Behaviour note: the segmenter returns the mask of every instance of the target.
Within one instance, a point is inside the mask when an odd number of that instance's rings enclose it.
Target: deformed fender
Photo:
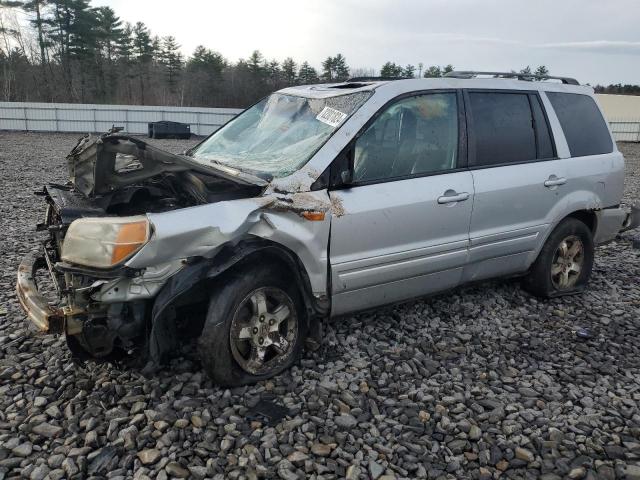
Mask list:
[[[167,354],[176,348],[175,324],[171,310],[181,297],[189,292],[203,281],[216,278],[248,256],[255,253],[276,256],[288,265],[294,273],[297,284],[302,286],[301,291],[309,319],[315,319],[328,315],[330,309],[328,297],[319,298],[313,295],[309,279],[303,266],[295,254],[282,245],[256,237],[248,236],[237,243],[224,245],[213,258],[197,257],[189,259],[185,267],[170,278],[157,295],[151,312],[151,329],[148,341],[149,362],[144,370],[150,371],[166,360]],[[310,325],[310,336],[320,336],[320,323],[313,320]]]

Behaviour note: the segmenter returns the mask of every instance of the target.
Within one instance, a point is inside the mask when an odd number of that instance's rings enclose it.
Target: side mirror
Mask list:
[[[353,183],[353,170],[354,169],[350,168],[349,169],[341,171],[340,175],[341,183],[344,185],[349,185]]]
[[[354,181],[354,175],[353,177],[354,167],[353,152],[352,148],[348,148],[340,153],[332,163],[330,169],[330,174],[329,185],[334,188],[338,188],[351,185]]]

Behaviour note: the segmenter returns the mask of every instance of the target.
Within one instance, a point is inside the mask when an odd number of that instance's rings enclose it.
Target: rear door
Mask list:
[[[465,128],[461,94],[455,90],[413,95],[399,99],[384,107],[358,137],[351,148],[354,178],[350,186],[330,191],[331,201],[342,214],[332,216],[330,247],[332,290],[332,313],[338,314],[403,300],[458,285],[467,256],[469,225],[473,200],[473,185],[471,173],[465,168]]]
[[[475,195],[470,230],[469,262],[464,271],[464,282],[527,270],[531,254],[541,242],[550,226],[549,221],[550,213],[558,201],[567,180],[567,170],[563,160],[557,158],[548,120],[537,92],[496,90],[469,90],[464,92],[469,130],[469,167],[473,176]]]
[[[563,188],[564,194],[571,197],[566,206],[573,211],[592,208],[596,206],[607,207],[618,205],[622,197],[624,186],[624,160],[622,155],[616,148],[606,122],[593,97],[587,94],[547,91],[546,95],[562,129],[568,151],[563,161],[567,171],[567,181]],[[576,204],[579,200],[583,204]]]

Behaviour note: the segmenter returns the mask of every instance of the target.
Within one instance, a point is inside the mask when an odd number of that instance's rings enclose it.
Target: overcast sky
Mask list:
[[[450,63],[457,69],[504,71],[545,64],[552,74],[574,76],[583,83],[640,83],[640,0],[368,0],[225,0],[93,0],[92,5],[110,5],[123,20],[131,22],[144,21],[156,35],[175,35],[186,56],[199,44],[218,51],[231,61],[247,57],[257,48],[269,59],[282,59],[290,55],[298,62],[307,60],[318,69],[323,59],[338,52],[344,54],[351,68],[375,68],[377,73],[384,62],[391,61],[402,64],[444,65]]]

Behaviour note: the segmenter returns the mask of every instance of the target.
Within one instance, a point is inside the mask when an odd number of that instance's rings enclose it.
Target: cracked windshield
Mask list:
[[[251,107],[219,130],[192,152],[193,157],[202,164],[219,163],[261,176],[283,177],[293,173],[306,163],[344,121],[363,104],[372,92],[358,92],[334,97],[314,99],[282,94],[272,94]]]

